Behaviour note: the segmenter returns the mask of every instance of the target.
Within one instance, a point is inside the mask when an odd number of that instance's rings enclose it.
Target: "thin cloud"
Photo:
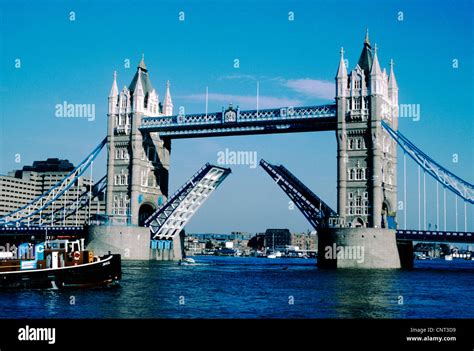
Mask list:
[[[252,75],[244,74],[235,74],[231,75],[228,75],[219,77],[218,79],[221,80],[235,80],[252,81],[256,81],[258,80],[256,76]]]
[[[334,83],[328,81],[306,78],[300,79],[290,79],[283,82],[284,85],[294,91],[311,97],[331,100],[334,99],[335,93],[335,87]]]
[[[218,102],[222,103],[226,105],[230,103],[237,105],[242,108],[255,108],[257,103],[257,99],[256,95],[237,95],[229,94],[209,93],[208,97],[209,101]],[[259,96],[259,108],[274,108],[292,106],[297,106],[302,104],[302,100],[267,96]],[[190,102],[204,102],[206,98],[206,94],[191,94],[179,97]]]

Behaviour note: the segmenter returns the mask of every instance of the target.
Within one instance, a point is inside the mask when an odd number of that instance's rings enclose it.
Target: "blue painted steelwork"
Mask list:
[[[382,125],[385,129],[396,141],[407,154],[430,175],[437,181],[454,193],[462,198],[471,204],[474,204],[474,186],[471,184],[455,175],[439,164],[419,149],[398,131],[394,131],[388,124],[382,121]]]
[[[229,169],[207,164],[198,171],[181,187],[171,196],[165,204],[154,212],[145,222],[145,226],[149,227],[153,235],[153,239],[169,239],[180,233],[184,226],[209,196],[222,182],[232,171]]]
[[[270,109],[241,111],[237,108],[230,107],[220,112],[205,114],[199,114],[153,117],[143,117],[141,123],[140,130],[144,132],[159,132],[161,138],[188,138],[210,136],[244,135],[278,133],[318,131],[336,130],[336,105],[320,105],[322,106],[288,107]]]
[[[68,218],[75,213],[88,205],[89,199],[89,195],[90,191],[86,190],[81,194],[77,200],[71,201],[67,204],[51,213],[42,216],[42,222],[47,223],[51,223],[51,215],[54,215],[52,222],[55,223],[61,222],[63,220]],[[91,200],[95,198],[99,195],[105,190],[107,182],[106,183],[107,176],[103,176],[92,188],[92,195],[89,200]],[[36,225],[40,223],[40,218],[36,218],[29,223],[32,225]]]
[[[17,210],[7,215],[0,217],[0,225],[17,225],[23,222],[28,224],[30,218],[34,216],[50,205],[64,194],[87,169],[100,152],[107,142],[107,138],[104,138],[98,146],[73,170],[60,181],[46,192],[34,200]]]
[[[443,242],[466,243],[474,243],[474,232],[466,232],[444,231],[434,231],[412,230],[397,230],[396,235],[397,239],[418,241],[429,242]]]
[[[329,218],[337,216],[337,213],[333,210],[323,201],[316,195],[288,170],[283,165],[277,166],[273,165],[262,159],[260,162],[260,166],[269,174],[301,211],[306,218],[316,230],[322,226],[326,225]]]

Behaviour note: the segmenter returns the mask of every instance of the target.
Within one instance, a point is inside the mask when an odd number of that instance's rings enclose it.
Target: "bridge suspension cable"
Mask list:
[[[54,207],[55,201],[59,199],[76,181],[87,169],[92,163],[106,144],[107,140],[105,137],[84,160],[58,183],[56,184],[46,192],[21,208],[16,210],[9,214],[0,217],[0,225],[19,225],[25,221],[29,222],[30,219],[37,214],[41,214],[44,209],[51,205]]]
[[[50,221],[52,226],[62,220],[64,222],[68,218],[73,215],[75,215],[75,225],[78,226],[78,214],[80,210],[87,206],[90,206],[89,199],[90,194],[92,193],[91,199],[93,199],[100,195],[106,188],[106,180],[107,176],[103,176],[101,179],[90,188],[81,193],[77,192],[76,199],[72,200],[68,203],[64,203],[62,208],[51,212],[40,218],[35,219],[30,222],[34,225],[41,224]]]
[[[403,199],[404,221],[404,229],[407,229],[407,179],[406,174],[407,176],[406,169],[406,153],[404,153],[403,158],[403,174],[404,180]]]
[[[471,204],[474,204],[474,185],[473,185],[462,179],[440,165],[422,151],[412,143],[402,134],[398,131],[394,131],[386,122],[382,121],[382,125],[389,134],[412,159],[436,180],[455,194]]]

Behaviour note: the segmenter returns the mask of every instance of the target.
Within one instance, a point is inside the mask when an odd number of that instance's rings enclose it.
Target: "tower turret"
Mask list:
[[[338,69],[336,77],[336,96],[340,96],[341,97],[346,96],[347,84],[348,77],[347,72],[347,70],[344,59],[344,50],[341,46],[340,55],[340,60]]]
[[[394,64],[393,59],[391,59],[390,62],[390,71],[388,81],[388,93],[389,97],[394,105],[398,105],[398,86],[394,72],[393,68]]]
[[[170,92],[170,84],[169,79],[166,84],[166,92],[164,98],[163,110],[163,114],[166,116],[171,116],[173,113],[173,105]]]
[[[371,95],[382,94],[383,94],[383,74],[378,60],[377,49],[377,45],[375,45],[374,52],[373,61],[372,66],[370,72],[370,90]]]
[[[114,78],[110,92],[108,98],[108,109],[109,115],[112,114],[116,114],[118,109],[117,106],[118,102],[118,98],[119,92],[118,94],[117,80],[116,82],[117,74],[115,70],[114,72]]]

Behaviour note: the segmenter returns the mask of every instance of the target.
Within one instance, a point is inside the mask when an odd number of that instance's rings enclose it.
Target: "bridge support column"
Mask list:
[[[401,263],[397,246],[395,230],[375,228],[321,228],[318,232],[318,259],[317,263],[319,268],[350,268],[373,269],[396,269],[401,268]]]
[[[170,240],[169,245],[161,249],[156,248],[152,248],[150,229],[146,227],[132,226],[123,226],[115,225],[113,226],[91,226],[87,234],[86,245],[87,249],[93,251],[95,255],[104,255],[110,252],[121,254],[123,260],[160,260],[169,261],[179,260],[183,258],[184,236],[177,236]]]
[[[181,236],[176,236],[169,240],[156,240],[152,241],[151,259],[155,260],[164,261],[177,261],[182,259],[184,255],[184,232]]]

